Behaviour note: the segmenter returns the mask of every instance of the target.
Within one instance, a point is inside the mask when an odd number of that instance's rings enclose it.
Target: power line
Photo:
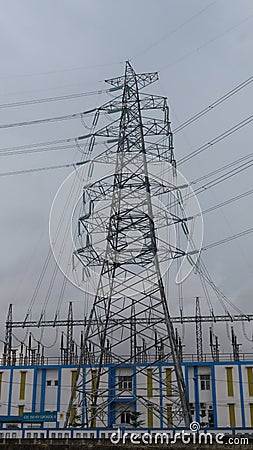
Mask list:
[[[31,149],[27,148],[18,150],[10,151],[1,151],[0,149],[0,157],[3,156],[11,156],[27,154],[32,153],[36,153],[52,151],[64,150],[69,149],[73,149],[73,145],[64,145],[62,146],[53,147],[49,147],[29,148]]]
[[[80,162],[65,164],[49,166],[37,168],[26,169],[14,171],[4,172],[0,173],[0,177],[10,176],[15,175],[19,175],[28,173],[32,173],[45,171],[50,170],[65,168],[73,167],[77,167],[90,161],[83,161],[81,162]]]
[[[204,251],[215,247],[231,241],[240,237],[244,236],[253,232],[253,227],[252,227],[241,232],[227,237],[221,240],[211,243],[201,249]]]
[[[206,47],[208,45],[214,42],[232,31],[237,28],[244,23],[252,19],[253,15],[253,14],[251,14],[237,23],[228,28],[215,36],[189,52],[179,58],[173,62],[168,64],[160,69],[160,71],[164,70],[177,64],[181,62],[190,56]]]
[[[239,166],[212,180],[201,186],[194,191],[186,197],[189,199],[196,195],[196,194],[200,194],[213,187],[227,180],[249,168],[253,166],[253,160],[252,155],[247,155],[247,156],[234,161],[233,162],[207,174],[204,176],[196,180],[189,183],[189,187],[195,184],[201,180],[208,178],[214,174],[219,172],[227,168],[238,164],[238,162],[243,161],[251,157],[250,161],[245,162]],[[226,201],[212,207],[204,212],[203,214],[211,211],[217,208],[244,197],[253,193],[253,189],[245,192]],[[178,201],[176,198],[171,205],[174,206]],[[177,188],[180,189],[180,186]]]
[[[83,153],[82,149],[77,141],[79,141],[96,135],[93,133],[85,136],[81,136],[74,138],[70,138],[48,142],[43,142],[35,144],[26,145],[13,147],[8,147],[0,149],[0,156],[10,156],[26,154],[31,153],[35,153],[53,151],[64,150],[69,149],[73,149],[73,145],[75,144],[78,150]],[[112,144],[115,140],[107,140],[98,142],[93,142],[93,147],[99,144]],[[60,143],[66,143],[66,145],[52,146],[50,145]],[[72,142],[73,144],[67,145]],[[48,145],[50,147],[45,147]]]
[[[173,130],[173,134],[179,132],[189,125],[196,121],[197,120],[202,117],[216,107],[243,89],[253,82],[253,75],[246,80],[241,83],[217,99],[199,112],[195,114],[184,122],[178,126]]]
[[[206,114],[229,98],[235,94],[239,92],[253,82],[253,75],[229,91],[199,112],[197,113],[175,128],[173,132],[174,134],[180,131]],[[94,109],[87,111],[64,115],[56,117],[52,117],[34,120],[4,124],[0,125],[0,129],[16,127],[31,125],[50,122],[60,121],[81,118],[83,114],[87,115],[95,111],[100,108],[94,108]],[[87,94],[99,93],[109,91],[108,90],[93,91],[90,93],[70,94],[73,95],[77,95],[79,96]],[[64,96],[60,97],[53,97],[50,99],[56,99],[65,98],[68,96]],[[45,101],[48,99],[39,99],[37,101]],[[32,100],[26,102],[32,102]],[[12,104],[16,106],[16,103]]]
[[[253,82],[253,75],[217,99],[211,104],[206,107],[198,113],[191,117],[174,129],[174,133],[177,133],[209,112],[214,108],[226,100],[246,87]],[[24,126],[57,121],[72,119],[81,118],[83,114],[88,115],[100,108],[95,108],[91,110],[55,117],[52,117],[34,120],[12,123],[0,125],[0,129],[3,128],[8,128]],[[0,156],[8,156],[16,154],[21,154],[46,151],[51,150],[46,148],[41,150],[35,149],[29,151],[28,149],[34,146],[38,146],[66,142],[66,140],[59,140],[44,143],[32,144],[25,146],[8,147],[0,149]],[[72,148],[70,147],[63,147],[51,148],[52,151],[55,150],[67,148]],[[93,91],[96,93],[101,91]],[[82,93],[75,95],[82,95]],[[72,137],[69,141],[74,139]],[[60,97],[54,97],[57,99]]]
[[[253,75],[217,99],[212,103],[197,113],[175,128],[173,132],[175,134],[194,122],[231,97],[249,85],[253,82]],[[82,117],[83,114],[88,115],[93,112],[94,112],[100,108],[95,108],[91,110],[86,111],[54,117],[45,118],[20,122],[5,124],[0,125],[0,129],[24,126],[50,122],[69,120],[78,118]]]
[[[216,185],[229,179],[245,170],[246,170],[251,167],[252,167],[253,163],[253,159],[249,162],[245,163],[234,169],[222,175],[200,187],[199,189],[195,191],[195,194],[200,193],[212,187],[216,186]]]
[[[246,155],[235,160],[225,165],[206,174],[191,182],[191,185],[193,185],[213,176],[221,172],[226,169],[230,168],[236,165],[237,167],[239,162],[240,163],[253,158],[253,152],[249,153],[251,154]]]
[[[30,149],[36,147],[43,147],[43,146],[59,144],[73,142],[75,141],[75,138],[66,138],[64,139],[60,139],[51,141],[47,141],[36,143],[34,143],[23,145],[8,147],[0,148],[0,154],[2,151],[21,150],[26,149]]]
[[[23,106],[31,105],[50,102],[59,101],[68,99],[77,98],[108,93],[121,89],[121,87],[111,87],[113,88],[108,88],[106,89],[87,92],[75,93],[66,95],[50,97],[37,99],[33,99],[24,101],[14,102],[10,103],[0,104],[0,109],[7,108]]]
[[[10,123],[4,124],[0,124],[0,129],[19,127],[31,125],[38,125],[38,124],[54,122],[59,121],[70,120],[80,118],[85,114],[86,116],[86,112],[82,112],[78,113],[75,113],[61,116],[53,117],[27,121]],[[90,112],[95,111],[96,111],[96,109],[94,109],[88,112],[92,113]]]
[[[203,13],[217,2],[217,0],[215,0],[190,17],[182,23],[168,33],[164,35],[159,39],[152,43],[141,51],[134,55],[135,56],[131,59],[135,59],[152,48],[158,45],[163,41],[167,39],[190,22]]]
[[[27,74],[13,75],[4,76],[0,76],[0,79],[13,78],[20,78],[27,77],[40,76],[49,75],[55,73],[59,73],[75,71],[80,70],[88,70],[94,68],[105,67],[115,65],[120,65],[124,63],[120,61],[117,62],[114,62],[102,64],[95,64],[87,66],[82,66],[69,68],[52,70],[41,72]]]
[[[246,118],[240,122],[236,124],[227,130],[217,136],[208,142],[202,145],[184,157],[183,157],[178,161],[178,165],[182,164],[206,150],[224,139],[228,137],[253,121],[253,115],[251,115]]]
[[[249,195],[253,194],[253,189],[251,189],[238,195],[230,198],[225,201],[215,205],[203,211],[202,210],[202,214],[205,214],[213,211],[219,208],[227,205],[236,201]]]

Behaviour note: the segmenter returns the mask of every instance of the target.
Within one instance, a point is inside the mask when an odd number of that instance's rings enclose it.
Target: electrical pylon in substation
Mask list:
[[[199,361],[203,361],[203,346],[202,327],[202,323],[201,318],[202,320],[201,313],[199,297],[196,297],[195,310],[195,324],[196,342],[197,356],[197,360]]]
[[[111,365],[119,369],[124,366],[136,371],[136,376],[142,376],[142,390],[128,384],[128,396],[136,403],[135,412],[140,406],[152,409],[154,415],[168,417],[168,404],[171,417],[171,426],[188,426],[190,421],[190,412],[180,357],[173,327],[170,316],[159,256],[159,251],[163,256],[163,262],[182,256],[185,253],[172,244],[164,257],[162,237],[160,241],[158,230],[159,212],[159,200],[164,195],[171,195],[170,190],[162,183],[153,180],[149,172],[150,159],[169,164],[176,177],[176,166],[173,153],[173,144],[166,98],[139,92],[145,87],[158,80],[158,73],[148,73],[136,74],[129,62],[127,62],[124,76],[105,81],[116,88],[122,87],[123,91],[122,96],[110,101],[103,109],[120,111],[120,118],[116,127],[114,123],[96,132],[95,136],[118,136],[118,142],[111,156],[115,158],[115,172],[110,182],[105,180],[90,186],[84,197],[84,208],[89,210],[88,214],[80,218],[79,233],[85,237],[83,246],[76,251],[75,255],[86,268],[99,267],[99,276],[94,300],[84,334],[84,343],[66,416],[65,426],[71,425],[71,415],[82,406],[84,413],[84,426],[91,427],[98,426],[98,422],[104,426],[113,426],[108,421],[108,408],[113,407],[113,403],[120,400],[122,394],[117,376],[113,381],[110,377]],[[101,257],[94,247],[92,241],[92,218],[97,224],[100,211],[104,211],[103,207],[96,209],[96,202],[101,202],[104,195],[109,203],[109,212],[105,225],[105,249]],[[154,380],[159,378],[157,392],[146,395],[145,380],[148,376],[149,368]],[[173,362],[172,373],[169,380],[159,372],[159,364],[163,361]],[[149,117],[150,111],[157,115],[162,113],[162,118]],[[163,407],[156,399],[164,396]],[[163,392],[158,391],[159,383],[163,385]],[[106,220],[101,212],[101,222]],[[175,222],[179,222],[178,218],[174,216]],[[111,379],[109,388],[107,379]]]

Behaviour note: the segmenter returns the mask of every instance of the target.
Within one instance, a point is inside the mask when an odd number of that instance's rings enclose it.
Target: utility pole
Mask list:
[[[7,365],[11,365],[12,353],[12,333],[13,313],[13,308],[11,303],[9,306],[6,323],[5,334],[5,346],[4,353]]]

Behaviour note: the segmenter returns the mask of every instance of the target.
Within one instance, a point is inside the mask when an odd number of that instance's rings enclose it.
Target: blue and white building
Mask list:
[[[3,430],[13,427],[28,429],[32,427],[39,428],[60,430],[63,426],[77,367],[76,365],[46,364],[44,365],[30,365],[0,366],[0,426]],[[238,361],[229,360],[216,362],[211,361],[197,362],[191,361],[182,363],[193,421],[198,421],[201,427],[213,429],[227,429],[248,430],[253,427],[253,359]],[[170,384],[174,377],[173,367],[170,363],[160,362],[146,368],[145,363],[127,364],[120,366],[113,364],[107,364],[107,371],[102,380],[103,385],[108,392],[108,402],[107,407],[104,411],[104,422],[97,420],[95,430],[109,429],[128,426],[131,414],[137,411],[142,422],[142,427],[148,429],[170,429],[171,411],[171,403],[167,400],[172,394]],[[83,389],[92,392],[92,380],[85,382],[86,374],[91,371],[90,365],[83,365]],[[81,423],[85,423],[85,406],[79,411]],[[150,406],[143,402],[143,398],[150,399]],[[96,371],[96,363],[91,370]],[[163,412],[167,409],[167,417]],[[157,414],[160,409],[163,414]],[[170,380],[166,385],[165,380]]]

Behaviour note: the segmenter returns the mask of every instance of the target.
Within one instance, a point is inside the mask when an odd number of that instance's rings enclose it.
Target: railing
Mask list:
[[[4,357],[0,358],[0,366],[34,366],[65,365],[77,365],[79,361],[79,356],[75,355],[67,361],[59,357],[52,356],[36,358],[32,360],[28,358],[18,358],[13,359]],[[108,355],[103,364],[119,364],[124,362],[128,362],[133,364],[144,363],[148,364],[158,362],[172,363],[172,358],[169,356],[161,356],[159,359],[154,355],[141,354],[136,357],[131,359],[128,355],[123,355],[117,358],[115,355]],[[205,363],[213,362],[214,360],[211,353],[205,353],[200,361],[198,359],[196,354],[183,354],[181,363],[200,362]],[[233,353],[220,353],[218,361],[222,362],[229,361],[231,362],[236,361],[234,357]],[[99,361],[99,355],[90,355],[83,360],[83,365],[97,364]],[[240,353],[239,358],[240,361],[253,361],[253,353]]]

